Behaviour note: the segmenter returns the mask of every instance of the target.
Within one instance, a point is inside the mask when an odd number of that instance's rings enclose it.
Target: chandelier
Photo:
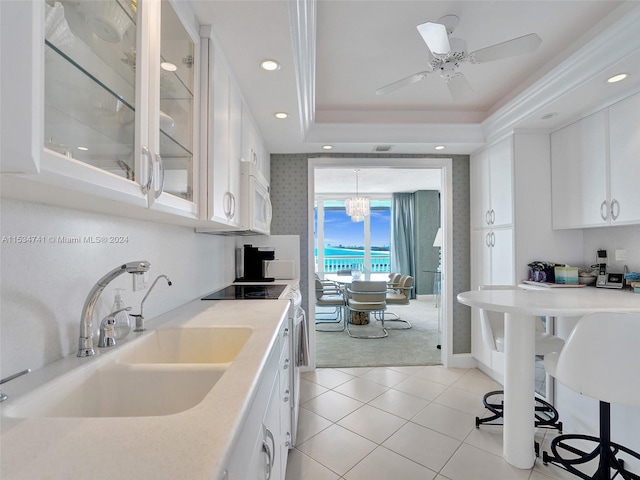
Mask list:
[[[356,174],[356,196],[351,198],[346,199],[345,204],[346,213],[350,216],[353,222],[360,222],[364,220],[364,217],[370,214],[370,209],[369,198],[359,196],[358,187],[358,174],[360,170],[353,170]]]

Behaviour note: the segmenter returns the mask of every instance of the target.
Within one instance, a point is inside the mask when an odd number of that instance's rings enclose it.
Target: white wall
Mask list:
[[[596,264],[596,254],[598,249],[606,249],[608,253],[609,263],[609,270],[615,272],[622,272],[625,264],[628,265],[630,271],[640,271],[640,226],[615,226],[617,227],[584,229],[584,260],[586,265]],[[627,261],[615,261],[615,250],[623,249],[627,251]]]
[[[234,280],[234,237],[195,234],[193,229],[127,219],[31,203],[2,199],[0,232],[2,239],[0,246],[0,374],[1,378],[26,368],[37,369],[60,358],[76,352],[82,307],[87,294],[99,278],[120,264],[136,260],[148,260],[151,264],[150,283],[160,274],[167,274],[173,282],[172,288],[159,281],[145,303],[145,318],[150,319],[230,283]],[[132,276],[125,273],[112,282],[104,291],[94,316],[94,325],[109,313],[113,300],[113,290],[117,287],[126,288],[125,301],[133,307],[132,313],[137,313],[143,296],[148,290],[132,293]],[[98,236],[124,236],[124,243],[61,243],[59,236],[73,237]],[[15,243],[20,235],[35,236],[35,243]]]

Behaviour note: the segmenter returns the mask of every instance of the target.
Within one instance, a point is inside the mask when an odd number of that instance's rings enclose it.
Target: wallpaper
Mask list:
[[[308,158],[319,156],[314,154],[271,154],[271,198],[273,206],[273,217],[271,227],[271,235],[300,235],[301,263],[301,292],[308,292],[308,205]],[[432,158],[453,158],[453,191],[452,195],[453,211],[453,270],[452,275],[454,299],[459,292],[468,291],[470,287],[470,203],[469,180],[469,155],[433,155]],[[471,309],[453,301],[453,354],[471,353]],[[372,158],[371,154],[360,155],[352,154],[323,154],[322,156],[353,158],[362,157]],[[384,155],[385,158],[424,158],[424,155]],[[308,310],[306,294],[303,307]]]

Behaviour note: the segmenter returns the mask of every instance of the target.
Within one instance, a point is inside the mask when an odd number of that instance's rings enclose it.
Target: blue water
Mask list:
[[[360,256],[364,257],[364,250],[360,250],[339,248],[325,247],[324,252],[325,257],[345,256],[352,257]],[[370,256],[377,257],[388,257],[390,252],[386,251],[372,251]],[[315,249],[315,256],[317,256],[317,249]]]

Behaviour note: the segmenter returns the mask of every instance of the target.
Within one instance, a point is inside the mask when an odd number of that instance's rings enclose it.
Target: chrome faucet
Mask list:
[[[140,314],[133,314],[129,315],[136,319],[134,332],[142,332],[146,330],[144,324],[143,307],[144,303],[154,287],[160,278],[166,279],[168,286],[173,285],[168,276],[164,275],[159,275],[154,281],[146,294],[143,299],[140,306]]]
[[[116,345],[115,327],[117,322],[115,316],[119,313],[125,311],[130,311],[132,307],[126,307],[112,312],[103,319],[100,324],[99,337],[98,347],[102,348],[107,347],[111,347]]]
[[[89,293],[85,301],[80,322],[80,327],[79,344],[77,356],[84,357],[94,355],[92,328],[92,319],[95,306],[103,290],[110,282],[123,273],[142,274],[148,271],[151,265],[148,261],[134,261],[119,266],[102,277],[94,286]]]
[[[31,372],[31,368],[29,368],[15,374],[9,376],[0,380],[0,385],[19,377],[23,375]],[[1,389],[0,391],[0,402],[1,402],[5,401],[8,397],[6,394],[2,393]]]

